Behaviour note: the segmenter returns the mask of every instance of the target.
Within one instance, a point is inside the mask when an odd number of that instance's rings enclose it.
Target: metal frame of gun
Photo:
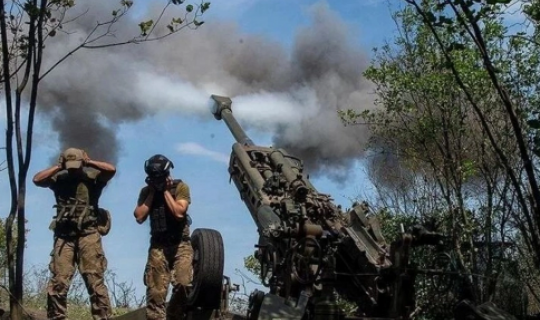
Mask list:
[[[445,236],[420,229],[407,233],[402,229],[400,238],[388,245],[381,232],[377,217],[368,214],[369,209],[366,203],[355,204],[351,210],[344,212],[335,204],[330,196],[319,192],[311,183],[304,170],[302,161],[281,149],[258,146],[250,139],[233,116],[231,98],[212,95],[214,101],[212,112],[216,120],[223,120],[236,140],[232,147],[228,170],[231,178],[257,227],[259,242],[256,246],[255,256],[261,264],[261,278],[270,291],[266,294],[257,290],[250,297],[248,319],[252,320],[281,319],[328,320],[344,318],[335,299],[337,293],[358,305],[357,319],[409,319],[415,312],[415,279],[417,274],[441,274],[440,270],[420,270],[410,265],[409,259],[412,248],[420,246],[438,246]]]
[[[333,199],[328,195],[318,192],[304,172],[302,161],[281,149],[257,146],[246,134],[233,116],[230,98],[213,95],[214,104],[212,112],[216,120],[224,120],[237,142],[233,144],[229,167],[230,176],[248,209],[257,227],[260,236],[255,255],[261,264],[261,276],[271,291],[265,295],[258,293],[252,295],[250,318],[263,319],[270,317],[270,307],[279,304],[287,319],[296,319],[308,313],[310,319],[337,319],[341,315],[335,299],[336,291],[357,303],[363,316],[403,319],[414,309],[414,293],[405,300],[400,292],[413,292],[414,275],[406,272],[411,237],[407,236],[390,250],[381,233],[375,218],[366,216],[364,205],[359,205],[346,213],[333,203]]]

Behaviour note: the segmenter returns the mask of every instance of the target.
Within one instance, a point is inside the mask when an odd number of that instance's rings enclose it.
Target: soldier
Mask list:
[[[116,168],[108,163],[90,159],[85,151],[74,148],[69,148],[61,154],[57,165],[39,172],[33,178],[34,184],[40,187],[48,187],[53,191],[56,201],[56,214],[50,228],[54,231],[54,246],[49,267],[52,275],[47,288],[48,297],[47,301],[48,319],[57,320],[67,319],[67,296],[76,265],[83,278],[90,298],[92,315],[94,320],[101,320],[110,319],[111,311],[108,289],[104,281],[104,274],[107,267],[107,262],[102,245],[101,236],[108,233],[110,226],[110,213],[106,210],[99,208],[98,201],[103,189],[116,172]]]
[[[141,225],[150,215],[150,222],[151,236],[147,262],[144,274],[144,282],[147,288],[146,293],[147,304],[146,309],[146,319],[150,320],[175,319],[183,319],[185,310],[184,306],[192,279],[192,268],[193,250],[190,240],[190,219],[187,213],[191,200],[188,185],[180,180],[173,180],[170,174],[170,169],[174,168],[173,163],[163,155],[157,154],[146,160],[144,168],[147,175],[146,181],[147,186],[143,187],[140,192],[134,214],[136,221]],[[167,308],[165,306],[169,283],[173,284],[173,292]]]

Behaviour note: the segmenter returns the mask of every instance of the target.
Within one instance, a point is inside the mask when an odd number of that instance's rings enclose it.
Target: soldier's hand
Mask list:
[[[147,186],[151,187],[152,186],[152,182],[151,178],[147,176],[145,179],[145,184],[146,182]]]
[[[65,159],[64,158],[61,154],[57,162],[57,166],[62,169],[64,168]]]
[[[169,175],[166,179],[166,190],[167,190],[172,187],[173,183],[173,178],[170,176]]]
[[[149,191],[153,193],[155,192],[154,182],[150,177],[146,177],[145,182]]]
[[[91,160],[86,152],[86,151],[83,150],[83,161],[86,166],[90,160],[91,162]]]

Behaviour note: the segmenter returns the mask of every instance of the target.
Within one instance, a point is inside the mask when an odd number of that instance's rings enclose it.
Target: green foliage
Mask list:
[[[531,19],[536,22],[540,22],[540,4],[537,0],[533,2],[524,4],[523,12]]]
[[[520,168],[520,159],[515,138],[512,134],[512,122],[503,104],[499,87],[503,87],[517,107],[519,122],[530,137],[536,137],[534,127],[540,125],[535,121],[538,107],[539,64],[540,52],[530,40],[528,33],[511,32],[504,22],[504,1],[496,1],[486,4],[469,1],[426,1],[407,1],[415,4],[395,13],[394,17],[399,29],[398,36],[391,43],[374,50],[374,61],[364,75],[375,84],[377,94],[376,109],[362,114],[344,111],[339,114],[348,123],[367,122],[373,133],[370,143],[369,174],[378,191],[378,207],[384,208],[378,213],[387,241],[399,235],[399,224],[406,226],[420,222],[448,236],[455,267],[460,273],[480,275],[479,280],[464,278],[463,284],[472,288],[479,302],[499,294],[501,286],[493,285],[499,281],[498,274],[507,267],[500,257],[509,253],[496,250],[468,250],[473,242],[484,241],[487,247],[499,240],[514,236],[517,230],[508,227],[509,213],[519,212],[514,204],[508,204],[508,168]],[[426,315],[432,318],[442,319],[448,315],[444,308],[431,308],[433,299],[439,299],[437,306],[452,304],[452,296],[438,298],[429,279],[424,279],[418,284],[417,298]],[[413,256],[414,263],[427,267],[433,254],[429,249],[422,249]],[[500,156],[493,150],[493,141],[506,158],[505,169]],[[486,50],[478,50],[478,35],[472,32],[480,33]],[[494,70],[486,68],[486,54]],[[511,220],[517,223],[519,216],[514,214]],[[493,79],[493,73],[498,77],[499,85]],[[508,302],[515,297],[505,296]]]
[[[51,0],[49,3],[52,5],[65,8],[70,8],[74,6],[75,4],[75,0]]]
[[[407,231],[415,222],[415,218],[410,215],[401,214],[393,212],[387,208],[380,208],[375,214],[379,222],[380,222],[381,232],[385,239],[389,243],[400,238],[402,228]]]
[[[259,262],[255,257],[254,255],[250,255],[246,257],[244,257],[244,267],[249,271],[254,274],[254,275],[259,276],[261,272],[261,267]]]
[[[170,6],[171,2],[163,2],[163,10],[157,15],[139,23],[131,37],[125,38],[115,32],[115,25],[126,16],[135,3],[129,0],[117,0],[118,7],[105,16],[93,17],[95,23],[84,37],[76,36],[69,41],[70,46],[65,48],[65,53],[59,52],[53,56],[58,60],[45,59],[48,48],[47,41],[56,36],[60,32],[67,37],[78,32],[67,30],[78,23],[74,22],[86,15],[69,12],[76,5],[76,0],[52,0],[44,2],[25,0],[6,3],[4,19],[0,21],[2,33],[10,33],[1,38],[2,59],[5,63],[1,76],[4,87],[5,116],[7,125],[5,136],[6,169],[9,176],[11,192],[11,206],[6,225],[8,230],[0,235],[1,242],[7,237],[6,243],[0,243],[0,263],[4,263],[6,258],[5,250],[1,246],[8,246],[10,253],[8,260],[10,278],[9,289],[12,297],[9,301],[13,319],[22,319],[21,301],[24,295],[21,284],[24,274],[23,256],[26,232],[23,227],[17,230],[17,221],[21,226],[25,220],[25,199],[27,187],[28,170],[31,162],[34,116],[36,112],[40,82],[44,79],[69,57],[84,49],[95,49],[160,40],[187,27],[194,29],[202,25],[201,17],[210,7],[210,2],[204,2],[199,5],[188,5],[185,10]],[[162,18],[169,15],[165,11],[176,8],[181,17],[173,19],[169,26],[163,24]],[[171,3],[178,6],[185,1],[175,0]],[[74,315],[73,318],[82,319],[82,316]],[[46,66],[41,65],[43,61],[47,61]],[[17,154],[25,156],[17,158]]]
[[[504,126],[496,128],[501,139],[508,133],[503,113],[493,107],[497,95],[490,78],[482,65],[482,57],[471,39],[455,31],[457,22],[446,15],[438,14],[437,1],[425,1],[428,19],[437,25],[439,40],[434,37],[431,29],[426,26],[414,10],[407,8],[395,14],[395,18],[402,27],[402,36],[394,40],[395,46],[386,45],[375,51],[375,60],[372,67],[365,72],[365,76],[376,84],[378,96],[377,103],[383,110],[361,114],[350,111],[341,112],[342,119],[354,123],[363,120],[370,123],[378,144],[383,140],[392,145],[399,146],[398,157],[405,169],[416,172],[425,168],[420,163],[430,162],[437,168],[449,167],[465,183],[480,174],[480,167],[486,166],[486,161],[491,161],[490,166],[496,166],[497,159],[484,157],[481,161],[477,161],[478,147],[485,144],[485,136],[471,107],[468,95],[479,105],[488,122]],[[520,86],[537,86],[537,73],[524,70],[523,65],[531,65],[529,61],[536,61],[539,53],[531,51],[525,42],[504,43],[504,39],[507,31],[499,19],[490,19],[483,22],[482,30],[499,72],[508,75],[507,82],[515,84],[517,80]],[[434,177],[444,181],[451,178],[447,172],[432,168]],[[472,89],[465,92],[456,81],[454,73],[459,73],[465,88]],[[534,92],[526,97],[535,102],[537,97]],[[442,41],[445,51],[441,50],[438,41]]]
[[[27,13],[29,17],[36,18],[40,13],[40,9],[34,4],[30,1],[26,1],[23,6],[23,10]]]
[[[210,8],[210,4],[212,3],[209,2],[204,2],[201,6],[201,12],[203,13],[209,9]]]
[[[527,121],[527,124],[533,129],[540,129],[540,120],[538,119],[531,119]]]
[[[419,4],[415,1],[411,1],[424,15],[423,20],[427,25],[431,25],[442,38],[442,43],[448,43],[444,38],[446,34],[458,34],[466,41],[472,44],[468,47],[483,60],[488,59],[493,65],[493,71],[516,105],[516,111],[522,119],[537,118],[533,113],[537,112],[539,108],[538,86],[539,56],[538,46],[539,42],[540,2],[536,1],[526,1],[519,7],[515,5],[510,7],[512,1],[506,0],[493,0],[484,2],[470,1],[423,1]],[[449,43],[446,51],[450,53],[456,49],[463,50],[463,42]],[[508,16],[519,19],[524,15],[527,19],[517,22],[509,23],[504,19]],[[528,134],[537,135],[537,128],[522,126]],[[487,77],[488,69],[485,65],[479,65],[478,70],[483,71],[485,79],[494,80]],[[462,78],[466,78],[467,73],[458,69],[456,73]],[[472,27],[474,23],[480,28],[480,36]],[[473,91],[477,91],[473,84],[465,83]],[[485,40],[487,49],[478,48]],[[455,65],[455,57],[451,55],[451,59]],[[534,142],[535,148],[540,147]],[[478,36],[484,39],[478,41]]]
[[[197,28],[204,24],[204,21],[201,21],[200,18],[206,11],[210,9],[211,2],[203,2],[199,5],[187,4],[185,7],[186,14],[182,17],[174,17],[171,21],[166,27],[170,33],[174,33],[182,29],[183,27],[190,26]],[[175,5],[179,5],[185,2],[176,0],[171,2]]]
[[[152,20],[147,20],[149,21],[144,21],[140,23],[139,24],[141,35],[146,36],[154,24],[154,21]]]
[[[125,0],[121,0],[121,4],[122,6],[127,8],[131,8],[132,4],[133,6],[133,1]]]

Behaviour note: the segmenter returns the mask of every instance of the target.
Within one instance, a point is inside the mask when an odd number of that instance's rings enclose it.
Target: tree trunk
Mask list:
[[[14,313],[17,316],[10,318],[13,320],[18,319],[23,320],[23,311],[21,307],[23,303],[23,290],[24,258],[25,240],[26,234],[25,204],[26,182],[26,173],[21,173],[19,185],[18,209],[17,224],[17,240],[15,274],[15,285],[13,294],[18,302],[17,306]]]

